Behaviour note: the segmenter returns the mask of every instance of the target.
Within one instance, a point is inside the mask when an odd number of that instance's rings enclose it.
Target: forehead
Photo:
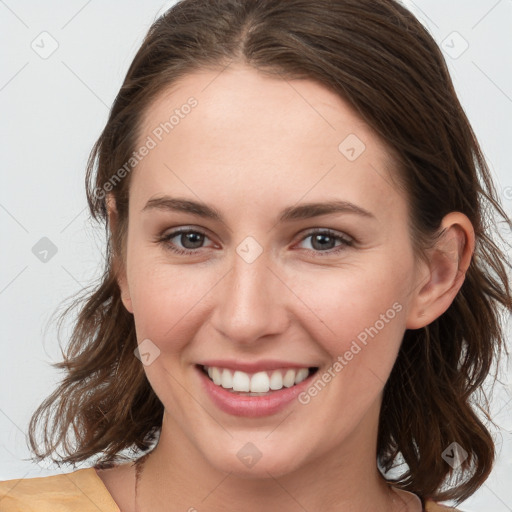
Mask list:
[[[390,205],[397,199],[392,174],[393,161],[385,145],[349,104],[327,88],[312,80],[287,80],[264,75],[251,68],[235,65],[222,70],[204,70],[185,75],[161,93],[145,112],[138,145],[151,139],[153,147],[138,165],[133,178],[137,185],[137,196],[149,196],[178,187],[182,190],[212,194],[222,198],[226,188],[253,192],[256,199],[258,190],[274,197],[288,195],[288,202],[298,200],[306,194],[311,201],[334,191],[347,191],[353,200],[368,204],[378,199],[380,206]]]
[[[238,65],[219,70],[200,70],[184,76],[164,90],[148,108],[143,117],[143,133],[150,133],[174,116],[172,131],[162,135],[167,139],[187,135],[198,130],[208,133],[208,140],[227,146],[230,142],[242,143],[245,151],[261,153],[251,142],[251,137],[257,135],[259,140],[273,140],[277,133],[283,144],[287,142],[307,141],[309,146],[320,145],[338,150],[339,138],[352,133],[364,140],[372,139],[372,145],[385,153],[384,147],[368,125],[360,118],[352,107],[335,93],[313,80],[300,79],[290,80],[262,74],[252,68]],[[197,106],[189,110],[186,106],[191,97],[197,102]]]

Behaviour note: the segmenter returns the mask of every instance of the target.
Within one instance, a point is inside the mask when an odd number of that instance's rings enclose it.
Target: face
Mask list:
[[[145,342],[147,378],[166,409],[165,427],[206,465],[250,477],[284,474],[332,457],[339,461],[353,450],[375,449],[367,436],[375,436],[382,392],[397,355],[420,277],[409,230],[407,200],[394,185],[392,160],[382,142],[341,98],[313,81],[271,79],[249,68],[233,65],[222,72],[204,71],[188,75],[159,97],[146,112],[139,143],[150,148],[132,172],[124,275],[120,281],[124,304],[134,316],[138,342]]]

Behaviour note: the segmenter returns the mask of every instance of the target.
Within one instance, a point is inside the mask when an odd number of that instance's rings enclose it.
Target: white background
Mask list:
[[[55,323],[51,316],[64,301],[97,278],[102,268],[103,234],[88,218],[84,189],[84,173],[87,156],[104,125],[108,112],[133,57],[151,23],[173,3],[154,0],[143,2],[127,1],[69,0],[38,2],[0,1],[0,41],[2,49],[0,84],[2,178],[0,190],[0,226],[3,243],[0,253],[0,298],[2,355],[0,362],[0,479],[41,476],[57,473],[24,460],[30,455],[25,443],[25,434],[31,414],[58,382],[60,374],[48,364],[60,359]],[[512,0],[418,0],[405,2],[416,14],[443,48],[460,98],[476,132],[495,177],[498,189],[508,213],[512,208]],[[496,386],[493,418],[502,426],[497,435],[498,461],[492,475],[482,488],[460,508],[468,512],[512,512],[512,408],[510,379],[504,371],[504,384]],[[32,247],[43,237],[49,237],[58,252],[44,264],[33,254]],[[39,52],[49,51],[53,44],[59,47],[47,58],[42,58],[31,46],[39,47]]]

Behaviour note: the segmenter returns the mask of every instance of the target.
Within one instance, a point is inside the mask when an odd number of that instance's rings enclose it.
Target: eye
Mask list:
[[[302,240],[302,243],[311,238],[310,246],[311,244],[312,249],[306,249],[310,252],[314,253],[315,256],[320,256],[336,254],[354,245],[354,240],[346,235],[340,234],[331,230],[323,229],[318,229],[308,233]],[[337,241],[339,244],[335,245]]]
[[[202,247],[203,242],[208,238],[206,234],[196,229],[193,230],[189,228],[182,228],[157,238],[157,242],[163,244],[168,249],[178,254],[192,254]],[[183,245],[180,248],[178,244]]]
[[[300,242],[302,243],[311,238],[310,244],[313,249],[305,249],[315,256],[321,257],[339,253],[354,245],[354,239],[345,235],[326,229],[319,229],[309,232]],[[166,248],[177,254],[184,255],[190,255],[196,253],[198,249],[204,248],[203,244],[208,237],[204,232],[196,229],[184,228],[180,228],[157,238],[157,243],[163,244]]]

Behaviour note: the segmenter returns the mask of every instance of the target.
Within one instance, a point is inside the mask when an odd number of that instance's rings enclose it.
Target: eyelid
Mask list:
[[[330,228],[313,228],[300,235],[301,237],[299,241],[301,241],[310,236],[317,234],[326,234],[333,237],[341,239],[348,243],[355,243],[357,239],[343,232],[338,231]]]
[[[337,254],[354,246],[357,242],[354,237],[338,231],[328,228],[312,228],[301,234],[299,240],[293,244],[294,246],[317,234],[322,234],[340,241],[340,244],[332,248],[324,250],[303,249],[314,257],[328,257]],[[201,249],[207,249],[208,247],[201,247],[194,249],[181,248],[169,242],[174,238],[184,233],[197,233],[211,240],[206,230],[193,226],[180,226],[172,229],[169,233],[164,233],[156,238],[156,242],[167,246],[167,249],[177,254],[184,255],[193,255],[198,254]]]
[[[179,226],[181,227],[171,228],[160,235],[156,236],[156,241],[164,242],[172,239],[181,234],[186,233],[196,233],[202,235],[212,241],[213,241],[207,230],[198,227],[192,226]],[[199,250],[189,249],[185,249],[183,250],[194,251]]]
[[[332,248],[321,251],[312,249],[303,249],[314,258],[328,258],[331,256],[337,256],[341,253],[355,246],[357,242],[354,237],[338,231],[328,228],[314,228],[309,230],[305,233],[301,234],[299,241],[294,244],[294,246],[299,244],[311,237],[318,234],[326,235],[340,241],[341,243]]]

